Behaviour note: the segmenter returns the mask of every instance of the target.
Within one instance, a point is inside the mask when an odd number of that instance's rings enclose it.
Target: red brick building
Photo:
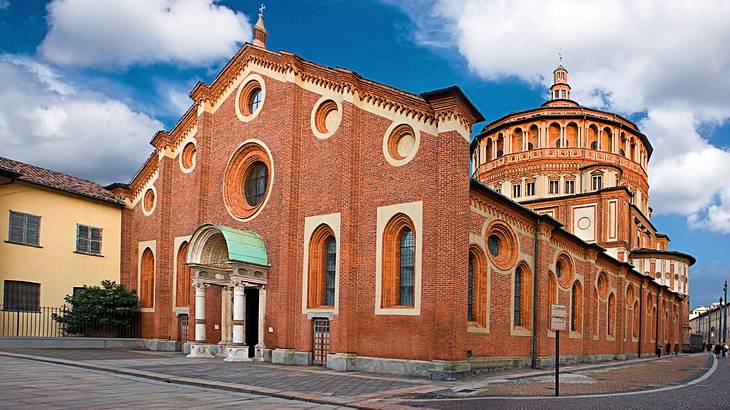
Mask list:
[[[656,261],[673,258],[689,265],[692,257],[655,248],[639,250],[633,241],[634,219],[642,226],[641,247],[669,240],[656,234],[641,206],[630,203],[637,195],[625,184],[588,193],[547,197],[541,202],[519,204],[494,190],[493,168],[537,162],[571,155],[572,149],[532,147],[545,157],[522,159],[500,165],[510,155],[486,153],[493,127],[512,125],[490,123],[469,148],[471,126],[484,118],[457,86],[416,95],[368,80],[348,70],[323,67],[286,52],[275,52],[265,49],[266,33],[261,16],[255,27],[254,45],[246,44],[210,85],[199,83],[190,94],[195,103],[170,132],[159,132],[152,140],[155,151],[128,185],[117,185],[114,191],[128,202],[123,214],[122,282],[141,294],[144,337],[186,341],[192,356],[221,356],[231,360],[262,360],[285,364],[321,364],[337,370],[358,370],[449,377],[486,367],[539,364],[552,361],[554,335],[548,329],[550,302],[568,305],[572,327],[561,349],[567,360],[580,361],[632,356],[653,351],[657,342],[681,343],[687,319],[686,282],[683,293],[638,271],[628,262],[640,260],[653,275]],[[615,240],[588,240],[573,229],[568,216],[576,203],[585,203],[597,200],[595,218],[623,218]],[[472,157],[476,172],[473,179],[469,171]],[[651,154],[645,137],[643,154]]]

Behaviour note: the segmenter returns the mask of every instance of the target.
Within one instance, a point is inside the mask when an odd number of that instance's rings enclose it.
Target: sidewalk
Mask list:
[[[539,370],[516,369],[477,375],[469,379],[451,382],[440,382],[417,378],[353,372],[343,373],[316,367],[281,366],[262,363],[230,363],[215,359],[188,359],[178,353],[156,352],[136,350],[74,349],[13,349],[0,352],[0,360],[6,356],[135,376],[182,385],[196,386],[349,407],[385,409],[405,408],[398,404],[399,400],[430,398],[451,398],[496,395],[504,396],[553,395],[553,369]],[[691,378],[704,371],[708,361],[706,353],[668,357],[606,362],[598,364],[583,364],[561,367],[561,394],[586,394],[649,388],[675,383]]]

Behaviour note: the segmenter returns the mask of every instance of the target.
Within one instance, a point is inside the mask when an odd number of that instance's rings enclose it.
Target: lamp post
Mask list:
[[[722,298],[721,296],[719,300],[720,304],[717,311],[718,315],[717,339],[717,343],[721,345],[722,339],[722,334],[721,336],[722,328],[722,322],[723,318],[721,312],[722,314],[723,301],[723,297]]]

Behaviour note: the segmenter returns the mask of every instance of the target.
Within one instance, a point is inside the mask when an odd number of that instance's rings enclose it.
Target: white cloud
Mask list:
[[[0,10],[5,10],[9,8],[10,6],[11,5],[9,0],[0,0]]]
[[[41,55],[48,60],[60,65],[81,67],[86,66],[114,67],[162,62],[170,62],[194,65],[206,64],[234,55],[241,43],[251,40],[252,32],[246,16],[227,7],[216,4],[214,0],[136,0],[114,1],[82,0],[54,0],[47,6],[49,31],[38,48]]]
[[[163,124],[155,119],[134,110],[122,102],[99,93],[84,89],[65,82],[59,74],[50,68],[30,59],[6,55],[0,57],[0,83],[5,84],[0,90],[0,144],[3,148],[1,155],[6,157],[106,183],[117,181],[127,182],[153,149],[147,143],[156,130],[163,129]]]
[[[398,4],[415,23],[414,41],[430,47],[454,47],[465,58],[471,71],[486,79],[498,81],[509,76],[515,76],[529,83],[549,86],[559,51],[565,56],[564,64],[569,70],[574,99],[584,104],[627,114],[640,113],[646,115],[640,124],[654,146],[650,172],[652,184],[651,204],[657,213],[677,213],[686,215],[692,226],[730,233],[730,179],[726,178],[730,153],[713,145],[701,136],[699,130],[725,123],[730,117],[730,39],[730,2],[723,0],[692,2],[677,0],[625,1],[537,0],[512,1],[500,0],[428,1],[420,0],[406,5]]]

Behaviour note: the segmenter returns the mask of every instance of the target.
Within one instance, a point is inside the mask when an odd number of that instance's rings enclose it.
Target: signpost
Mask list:
[[[550,330],[555,332],[555,339],[556,343],[555,348],[555,396],[559,396],[559,360],[560,356],[559,349],[559,339],[560,331],[567,330],[567,308],[563,305],[551,304],[551,313]]]

